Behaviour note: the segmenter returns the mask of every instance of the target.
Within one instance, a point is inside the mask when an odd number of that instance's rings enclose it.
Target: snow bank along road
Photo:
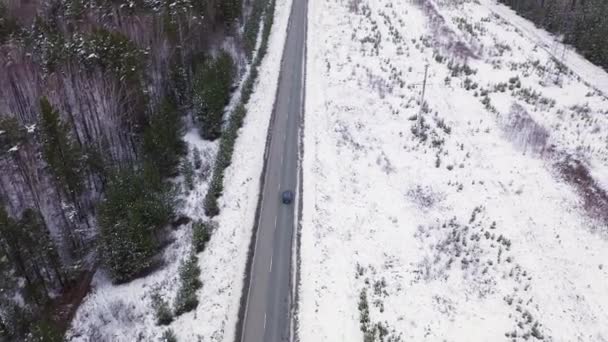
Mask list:
[[[292,8],[275,106],[274,122],[271,128],[267,166],[262,194],[262,205],[260,213],[244,321],[244,325],[241,342],[263,342],[284,341],[289,339],[291,308],[291,284],[292,245],[294,226],[294,204],[286,205],[281,203],[280,194],[286,189],[295,190],[297,181],[298,139],[298,126],[302,112],[303,89],[304,46],[306,31],[306,0],[294,0]]]

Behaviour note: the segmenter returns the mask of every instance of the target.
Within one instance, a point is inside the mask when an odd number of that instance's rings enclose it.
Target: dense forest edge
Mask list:
[[[521,16],[552,33],[561,37],[563,42],[572,46],[590,61],[608,71],[608,46],[606,42],[608,35],[608,2],[603,0],[499,0],[499,2],[509,6]]]
[[[163,264],[159,252],[167,242],[167,231],[185,219],[177,215],[179,187],[172,180],[180,174],[191,188],[193,170],[201,166],[201,155],[194,155],[193,164],[184,157],[188,152],[182,137],[186,128],[197,127],[203,139],[219,141],[219,151],[214,164],[211,188],[205,201],[205,210],[211,218],[220,212],[216,202],[222,193],[224,169],[229,165],[238,131],[246,114],[245,106],[253,89],[272,23],[274,1],[265,0],[193,1],[151,1],[65,0],[32,2],[0,0],[0,199],[0,340],[60,341],[79,302],[84,297],[96,267],[103,267],[115,283],[123,283],[150,273]],[[213,226],[211,222],[194,222],[193,227],[193,251],[180,268],[181,285],[173,311],[159,298],[156,307],[161,325],[170,322],[173,313],[178,315],[196,307],[195,289],[199,287],[196,253],[203,250]],[[224,110],[241,81],[240,100],[228,114]],[[256,44],[261,36],[262,42],[256,52]],[[247,78],[239,80],[248,69]]]

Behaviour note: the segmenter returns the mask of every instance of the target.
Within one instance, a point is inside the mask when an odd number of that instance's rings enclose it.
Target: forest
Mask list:
[[[606,41],[608,34],[608,22],[606,18],[608,14],[608,2],[603,0],[498,0],[514,9],[520,15],[530,20],[539,26],[553,33],[563,37],[563,42],[574,47],[591,62],[608,70],[608,45]]]
[[[180,219],[176,213],[178,188],[169,180],[185,170],[179,164],[187,150],[182,138],[187,125],[195,125],[204,139],[221,141],[222,146],[232,146],[241,118],[228,133],[224,132],[224,110],[238,78],[252,59],[266,1],[216,0],[205,1],[185,0],[52,0],[12,1],[0,0],[0,340],[59,341],[97,268],[104,267],[115,283],[123,283],[151,272],[159,263],[158,252],[166,242],[165,231]],[[202,229],[198,236],[200,250],[207,238]],[[221,180],[222,171],[215,171],[213,176]]]

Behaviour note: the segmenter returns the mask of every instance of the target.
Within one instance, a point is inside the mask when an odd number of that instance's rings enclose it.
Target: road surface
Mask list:
[[[292,292],[292,243],[294,235],[294,217],[297,200],[289,205],[281,204],[281,193],[285,190],[292,190],[297,195],[296,187],[298,178],[298,128],[303,110],[304,78],[307,0],[293,0],[282,62],[275,106],[274,122],[271,128],[267,164],[257,233],[250,277],[250,283],[246,303],[241,342],[266,342],[289,341],[290,335]]]

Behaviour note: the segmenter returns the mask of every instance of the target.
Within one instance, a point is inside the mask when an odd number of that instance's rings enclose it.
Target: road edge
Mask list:
[[[309,1],[305,0],[306,2],[304,8],[305,13],[303,58],[302,77],[302,97],[298,137],[299,150],[298,151],[298,190],[297,223],[295,226],[296,230],[294,235],[295,243],[292,248],[295,249],[296,261],[291,263],[295,265],[295,271],[291,270],[295,278],[293,286],[293,306],[292,315],[290,323],[290,342],[300,342],[299,331],[299,321],[298,317],[299,309],[300,277],[301,255],[300,248],[301,244],[302,224],[303,196],[303,172],[304,142],[303,142],[305,123],[306,101],[307,67],[308,60],[307,56],[308,18],[308,9]]]

